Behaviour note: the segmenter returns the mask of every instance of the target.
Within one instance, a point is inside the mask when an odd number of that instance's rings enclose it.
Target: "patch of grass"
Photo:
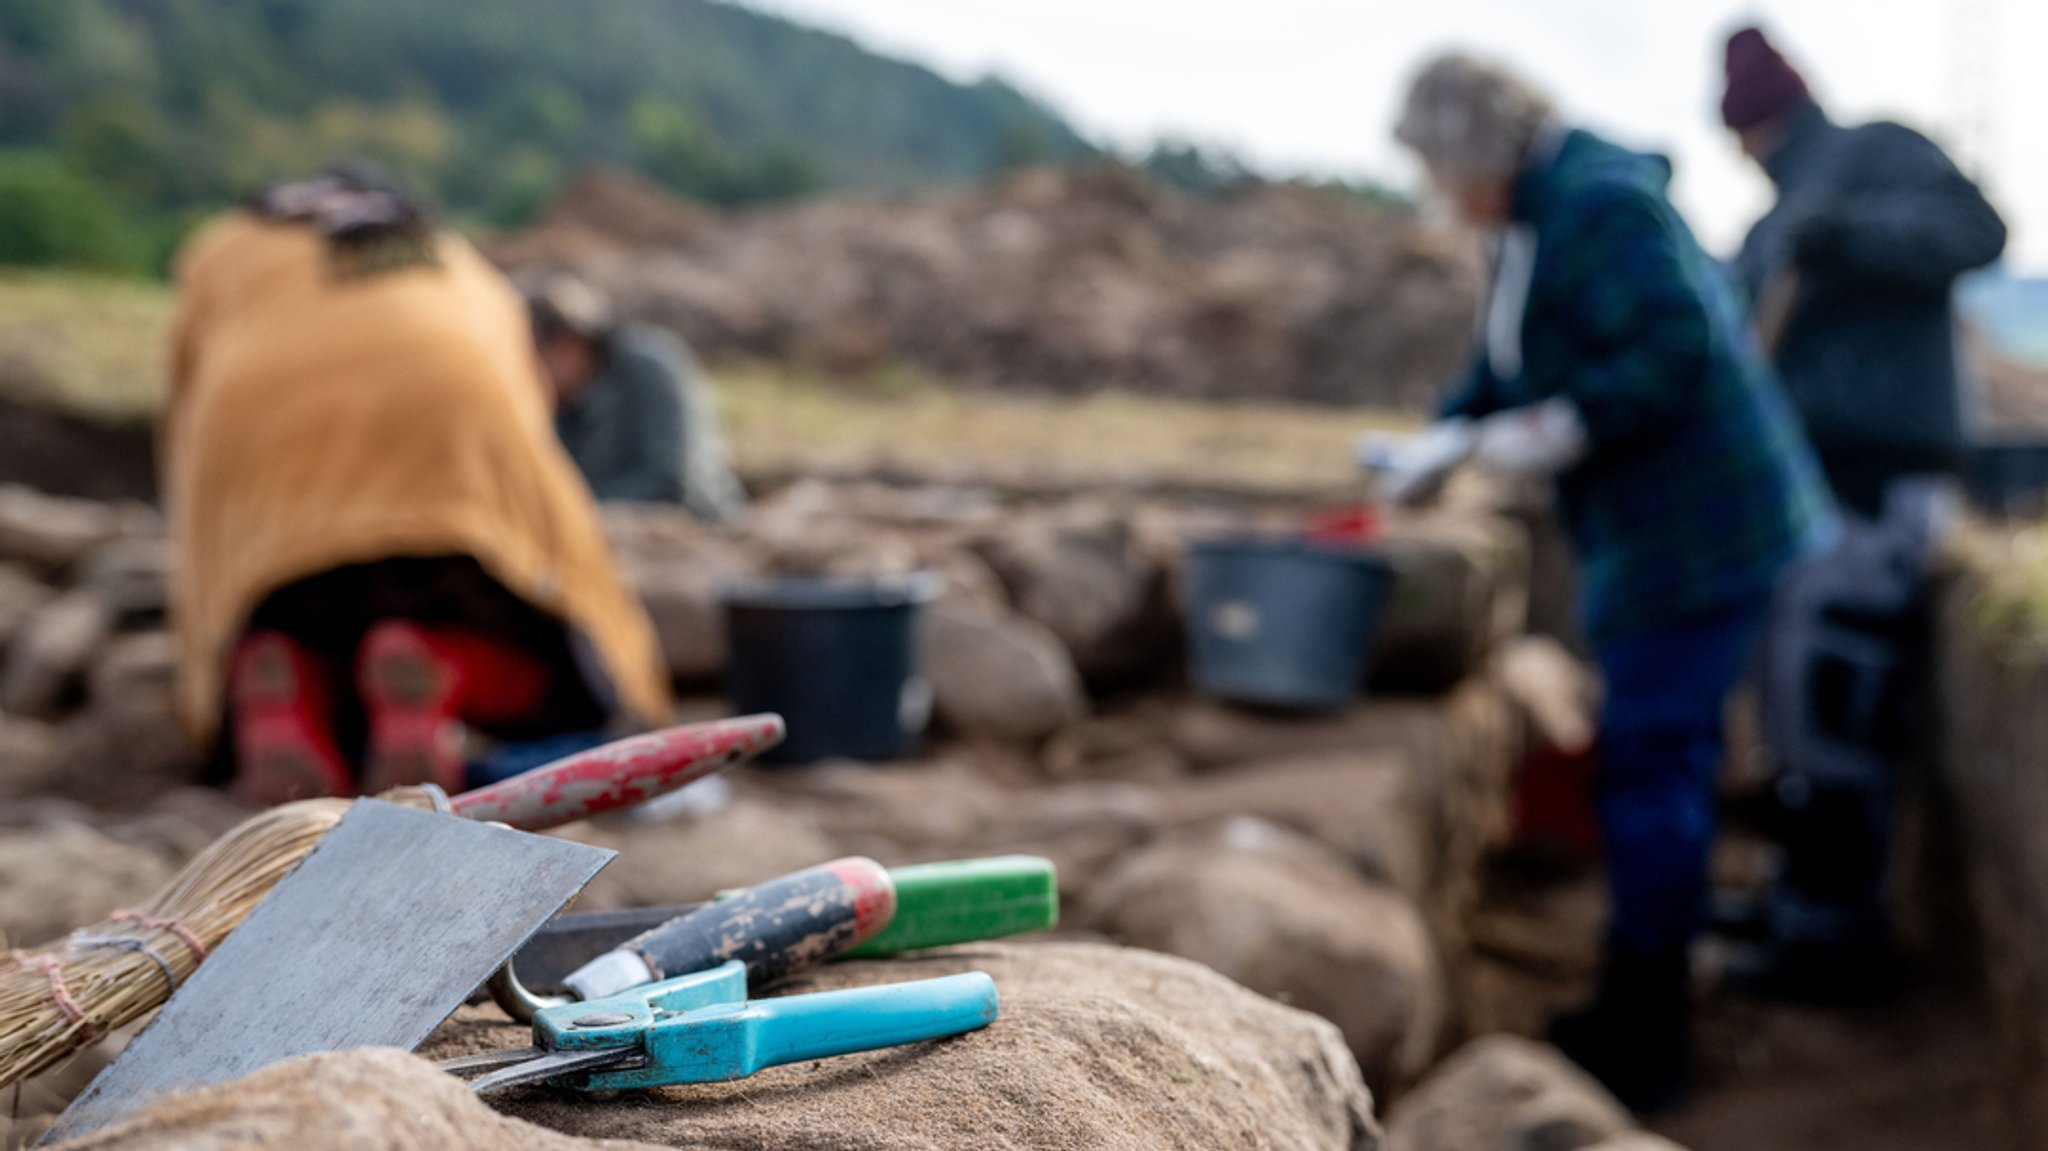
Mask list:
[[[174,304],[169,288],[153,282],[103,278],[75,274],[0,272],[0,392],[102,417],[130,419],[150,416],[162,402],[169,328]]]
[[[1353,480],[1352,444],[1364,430],[1414,425],[1413,419],[1366,411],[1248,404],[1222,405],[1111,392],[1078,398],[1020,396],[950,387],[904,364],[885,367],[866,380],[830,381],[779,364],[727,363],[712,370],[731,447],[743,473],[791,474],[892,468],[936,478],[1029,483],[1131,483],[1285,490],[1337,487]],[[0,393],[42,401],[87,414],[121,418],[148,417],[161,404],[173,297],[164,285],[47,273],[0,273]]]
[[[952,388],[894,371],[876,387],[827,383],[777,365],[728,363],[715,371],[726,428],[739,466],[751,474],[892,468],[915,474],[1006,482],[1179,484],[1279,490],[1338,487],[1356,478],[1352,445],[1367,430],[1416,426],[1414,418],[1370,411],[1247,404],[1225,405],[1112,392],[1077,398],[1025,396]]]

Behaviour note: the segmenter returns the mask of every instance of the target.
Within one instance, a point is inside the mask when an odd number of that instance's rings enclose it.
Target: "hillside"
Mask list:
[[[961,86],[917,65],[872,54],[852,41],[734,5],[703,0],[564,3],[553,0],[467,0],[459,5],[398,0],[9,0],[0,6],[0,262],[131,265],[156,261],[193,214],[233,200],[264,179],[310,169],[341,155],[370,156],[435,194],[458,219],[502,226],[521,224],[574,172],[595,161],[628,165],[693,198],[726,205],[825,189],[889,189],[978,179],[1021,164],[1073,162],[1096,151],[1056,114],[999,81]],[[43,217],[11,231],[6,212],[22,212],[23,184]],[[61,250],[68,228],[84,256]]]

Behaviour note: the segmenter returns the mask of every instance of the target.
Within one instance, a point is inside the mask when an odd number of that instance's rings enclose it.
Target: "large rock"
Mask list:
[[[927,859],[1010,853],[1040,855],[1052,860],[1058,869],[1061,893],[1069,901],[1094,888],[1103,874],[1129,852],[1151,841],[1169,825],[1168,808],[1158,789],[1111,781],[1090,781],[1055,787],[1027,789],[1006,795],[1001,812],[990,820],[975,838],[943,851],[927,852]]]
[[[171,552],[167,538],[155,535],[133,535],[114,539],[90,552],[81,563],[81,585],[97,593],[117,618],[128,623],[148,623],[162,619],[168,611]]]
[[[159,1099],[117,1125],[56,1145],[78,1151],[141,1151],[175,1147],[195,1151],[366,1151],[590,1151],[600,1144],[557,1134],[495,1113],[459,1080],[441,1073],[417,1057],[395,1048],[361,1048],[300,1057],[264,1069],[244,1079]]]
[[[832,762],[812,766],[741,774],[743,790],[760,789],[778,808],[803,812],[845,851],[869,855],[890,863],[919,858],[940,858],[978,840],[988,826],[1005,812],[1012,793],[996,785],[964,758],[947,759],[885,766]]]
[[[0,563],[0,653],[4,653],[14,638],[38,609],[56,593],[17,564]]]
[[[0,667],[0,710],[41,718],[51,718],[61,710],[107,639],[113,620],[105,602],[90,591],[71,591],[47,602],[30,617],[8,649],[4,667]]]
[[[720,591],[726,584],[757,571],[757,564],[738,550],[725,547],[706,547],[687,558],[639,559],[628,564],[628,577],[645,606],[671,677],[684,684],[714,684],[726,670],[727,643]]]
[[[537,1089],[506,1096],[500,1106],[509,1116],[564,1133],[710,1151],[765,1151],[814,1146],[884,1151],[979,1147],[1153,1151],[1163,1147],[1362,1151],[1378,1145],[1369,1096],[1337,1031],[1326,1021],[1260,997],[1195,964],[1165,956],[1082,943],[995,944],[930,953],[911,960],[835,964],[776,988],[778,992],[809,992],[981,969],[995,978],[1003,1015],[990,1028],[954,1039],[771,1069],[745,1081],[663,1089],[599,1102]],[[488,1008],[467,1008],[421,1049],[433,1058],[529,1043],[530,1034]],[[327,1128],[310,1118],[291,1151],[327,1148]],[[515,1132],[499,1130],[500,1147],[522,1148]]]
[[[1239,814],[1254,815],[1295,828],[1335,850],[1364,875],[1389,885],[1415,900],[1424,900],[1436,884],[1442,855],[1440,829],[1430,784],[1422,778],[1423,769],[1398,754],[1369,751],[1329,752],[1274,759],[1200,777],[1174,789],[1170,797],[1171,810],[1180,822],[1195,822]]]
[[[0,484],[0,562],[23,563],[46,574],[60,575],[73,569],[89,552],[119,536],[150,530],[156,523],[155,515],[139,505],[105,503],[47,495],[21,485]]]
[[[746,886],[821,863],[840,854],[835,844],[806,815],[743,796],[720,811],[661,822],[619,819],[579,825],[564,832],[572,838],[617,850],[620,855],[579,895],[578,907],[595,908],[678,904],[709,898],[720,890]]]
[[[1411,691],[1440,691],[1481,669],[1494,648],[1525,629],[1528,603],[1528,542],[1520,526],[1503,519],[1469,515],[1392,519],[1377,538],[1376,547],[1396,568],[1398,576],[1389,594],[1372,657],[1372,680],[1376,686]]]
[[[1060,731],[1044,748],[1040,767],[1054,779],[1108,779],[1162,783],[1179,779],[1189,772],[1189,763],[1167,736],[1173,711],[1166,701],[1141,701],[1137,707],[1087,718]]]
[[[1246,810],[1302,826],[1316,816],[1281,792],[1261,796],[1255,767],[1263,763],[1324,764],[1372,757],[1400,764],[1413,781],[1429,814],[1423,846],[1435,863],[1425,869],[1435,883],[1461,889],[1440,893],[1447,907],[1469,901],[1482,856],[1507,842],[1512,828],[1512,775],[1521,754],[1518,728],[1497,684],[1476,677],[1436,700],[1370,700],[1335,716],[1312,718],[1266,716],[1206,702],[1189,702],[1175,719],[1170,732],[1174,746],[1199,768],[1229,767],[1244,774],[1227,789],[1243,794]],[[1342,830],[1343,816],[1333,814],[1311,827],[1367,864],[1386,855]],[[1301,781],[1310,793],[1329,793],[1338,810],[1372,810],[1373,797],[1363,796],[1355,803],[1333,796],[1343,779],[1334,775],[1322,789],[1306,774]]]
[[[1033,744],[1083,717],[1087,706],[1080,679],[1065,648],[1049,630],[1025,617],[998,614],[948,596],[931,606],[925,617],[923,644],[924,669],[934,685],[936,713],[945,724],[960,734]]]
[[[1008,853],[1044,855],[1057,864],[1062,891],[1070,895],[1085,891],[1118,856],[1148,841],[1169,823],[1166,805],[1156,789],[1108,781],[1078,782],[1059,786],[1013,787],[994,783],[985,767],[958,756],[932,762],[884,766],[838,764],[742,775],[742,795],[757,795],[780,811],[799,814],[844,852],[871,856],[889,865]]]
[[[1529,750],[1574,754],[1585,751],[1593,742],[1601,694],[1598,672],[1574,656],[1561,642],[1546,636],[1523,636],[1507,643],[1493,656],[1493,676],[1518,714]]]
[[[165,853],[106,834],[78,819],[57,817],[35,825],[0,829],[0,934],[10,946],[40,944],[149,897],[175,873],[176,865]]]
[[[141,632],[116,637],[99,657],[88,678],[88,710],[73,724],[86,729],[79,734],[100,761],[93,773],[109,784],[118,774],[120,785],[132,794],[139,788],[164,789],[194,782],[200,771],[202,750],[179,719],[175,696],[177,657],[174,641],[168,632]]]
[[[1176,626],[1166,600],[1165,572],[1126,514],[1110,507],[1081,504],[1025,519],[983,543],[981,552],[1002,579],[1019,611],[1046,626],[1068,649],[1081,673],[1092,682],[1117,683],[1156,675],[1171,649]]]
[[[1343,860],[1311,841],[1260,820],[1237,819],[1137,851],[1118,863],[1083,899],[1078,920],[1125,942],[1194,959],[1245,985],[1330,1019],[1339,1026],[1375,1091],[1397,1090],[1422,1075],[1444,1039],[1448,1005],[1436,952],[1421,914],[1400,894],[1359,877]]]
[[[1491,1036],[1475,1041],[1456,1053],[1395,1107],[1388,1126],[1388,1151],[1573,1151],[1600,1146],[1631,1131],[1634,1125],[1626,1111],[1607,1092],[1553,1049],[1515,1037]]]
[[[0,799],[19,799],[49,792],[59,781],[62,746],[58,729],[51,725],[22,717],[0,714]]]

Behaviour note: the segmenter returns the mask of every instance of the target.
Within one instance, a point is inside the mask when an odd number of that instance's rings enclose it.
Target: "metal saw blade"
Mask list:
[[[59,1118],[43,1141],[67,1139],[115,1123],[158,1094],[230,1080],[300,1054],[374,1045],[411,1049],[423,1040],[614,856],[612,851],[372,800],[359,800],[175,993],[153,1021]]]

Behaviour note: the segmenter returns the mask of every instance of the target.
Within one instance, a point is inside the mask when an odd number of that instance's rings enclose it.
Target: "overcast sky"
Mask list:
[[[1676,198],[1709,246],[1725,253],[1768,200],[1768,185],[1745,162],[1717,121],[1721,45],[1726,33],[1746,21],[1762,21],[1837,118],[1897,117],[1964,151],[1960,159],[1985,184],[2015,230],[2008,257],[2030,274],[2048,274],[2048,137],[2037,121],[2048,109],[2048,71],[2038,60],[2048,41],[2048,4],[2035,0],[1411,0],[1405,3],[1339,0],[746,0],[968,80],[993,72],[1047,101],[1099,141],[1136,146],[1165,135],[1225,146],[1278,173],[1369,175],[1412,189],[1416,176],[1387,134],[1403,84],[1424,54],[1453,45],[1510,60],[1547,86],[1572,118],[1631,145],[1666,151],[1677,161]]]

